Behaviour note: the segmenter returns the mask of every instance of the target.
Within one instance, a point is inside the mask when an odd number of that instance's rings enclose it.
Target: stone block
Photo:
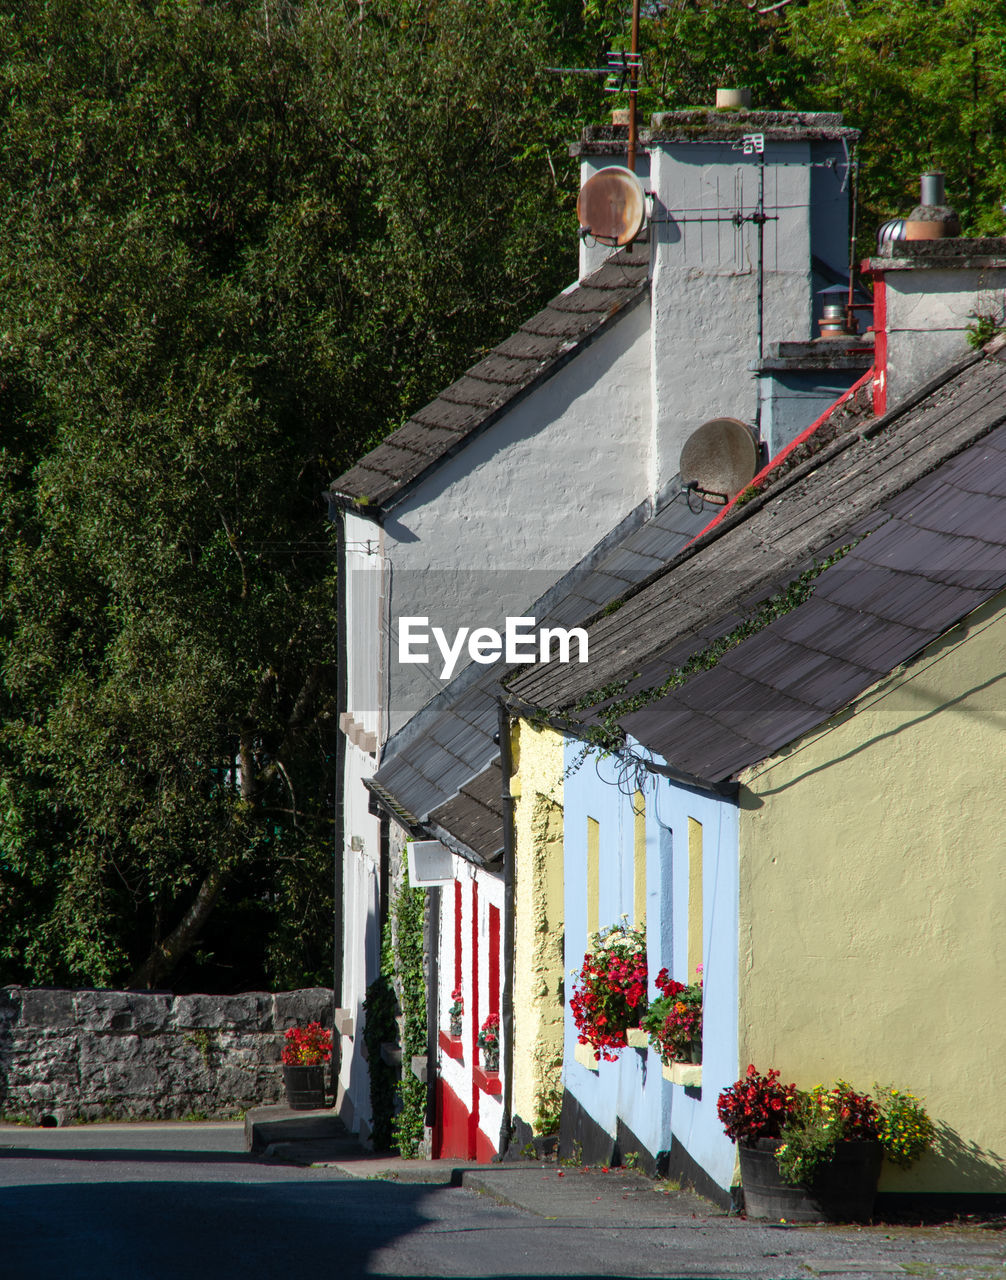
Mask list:
[[[21,988],[21,1012],[18,1026],[22,1028],[42,1028],[73,1027],[76,1022],[73,991],[53,988]]]
[[[237,1030],[257,1030],[269,1021],[271,998],[267,993],[252,992],[234,996],[224,996],[197,994],[175,997],[171,1015],[171,1025],[177,1029],[206,1029],[227,1028]]]
[[[131,1032],[147,1035],[163,1029],[168,1021],[172,998],[165,994],[100,990],[76,992],[74,998],[78,1025],[92,1031]]]
[[[334,1003],[334,992],[328,988],[312,988],[290,992],[278,992],[273,997],[275,1030],[282,1034],[288,1027],[305,1025],[310,1022],[317,1021],[324,1027],[329,1028],[333,1027]]]

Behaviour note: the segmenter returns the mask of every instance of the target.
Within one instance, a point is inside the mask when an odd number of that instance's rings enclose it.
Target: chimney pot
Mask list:
[[[945,175],[939,171],[922,173],[920,183],[920,204],[924,206],[941,205],[945,204]]]

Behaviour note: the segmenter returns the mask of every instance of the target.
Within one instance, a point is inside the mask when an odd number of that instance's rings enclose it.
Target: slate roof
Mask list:
[[[548,305],[380,444],[330,485],[333,502],[352,503],[382,511],[389,508],[440,463],[457,453],[472,437],[489,427],[518,400],[552,375],[648,291],[650,254],[645,233],[633,245],[609,257],[602,267],[550,301]]]
[[[813,581],[810,598],[762,627],[660,699],[619,717],[619,726],[684,776],[718,786],[822,722],[1006,585],[1006,351],[993,344],[937,377],[909,401],[834,442],[681,553],[614,612],[591,621],[588,665],[529,666],[506,681],[514,709],[544,708],[556,722],[580,728],[596,722],[598,708],[575,710],[575,703],[612,682],[627,680],[625,695],[660,685],[689,658],[709,652],[710,641],[724,638],[770,596],[786,592],[801,575],[840,549],[849,549]]]
[[[471,664],[385,745],[380,769],[368,785],[384,806],[412,830],[441,828],[485,860],[495,857],[502,847],[502,817],[497,745],[499,680],[507,666],[499,662],[488,667]],[[542,624],[570,627],[579,624],[632,585],[644,580],[705,527],[711,515],[710,508],[691,510],[682,496],[679,477],[669,484],[664,502],[654,513],[650,503],[642,504],[527,611]],[[491,769],[494,788],[488,804],[484,782]]]

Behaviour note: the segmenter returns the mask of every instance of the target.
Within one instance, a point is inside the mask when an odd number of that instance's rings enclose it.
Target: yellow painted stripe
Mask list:
[[[633,798],[634,822],[634,924],[637,929],[643,929],[645,925],[646,907],[646,832],[645,799],[642,792],[637,790]]]
[[[689,983],[698,980],[697,967],[703,963],[703,831],[701,823],[690,817],[688,822],[689,880],[688,903],[688,960],[687,969]]]
[[[588,938],[599,930],[599,824],[597,820],[587,817],[587,928]]]

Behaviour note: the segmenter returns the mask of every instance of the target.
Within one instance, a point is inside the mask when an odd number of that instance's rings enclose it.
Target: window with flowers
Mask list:
[[[570,1004],[580,1043],[592,1046],[596,1060],[615,1061],[620,1049],[626,1046],[626,1030],[638,1026],[647,1006],[647,964],[645,931],[628,927],[627,917],[623,916],[621,922],[593,934],[580,969],[572,971],[575,982]]]

